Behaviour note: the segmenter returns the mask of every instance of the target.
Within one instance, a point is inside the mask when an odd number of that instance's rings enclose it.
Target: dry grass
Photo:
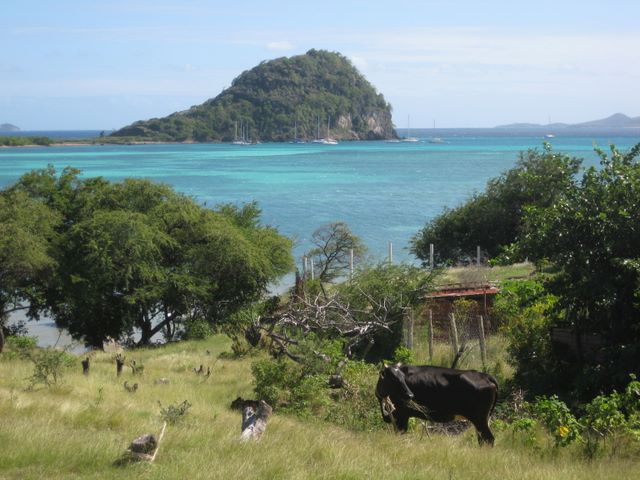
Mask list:
[[[455,267],[444,269],[436,279],[436,284],[441,285],[456,284],[471,285],[489,282],[499,283],[506,280],[528,278],[535,273],[535,268],[533,264],[527,262],[504,266],[498,266],[494,267],[482,266]]]
[[[61,386],[30,391],[26,389],[32,366],[23,360],[0,359],[0,478],[97,479],[218,479],[240,478],[253,479],[299,479],[422,478],[545,479],[634,478],[640,466],[638,459],[617,459],[587,463],[575,453],[534,450],[517,444],[506,434],[498,434],[495,449],[479,448],[471,429],[456,437],[436,435],[424,438],[419,429],[402,437],[388,431],[355,433],[321,422],[305,422],[275,413],[262,440],[258,443],[242,444],[238,441],[240,430],[240,415],[227,407],[237,395],[251,396],[250,359],[216,361],[218,354],[230,346],[224,337],[215,337],[205,342],[190,342],[157,349],[143,350],[127,355],[145,364],[143,377],[133,378],[129,369],[119,380],[115,376],[115,366],[109,354],[98,354],[93,358],[89,378],[82,375],[79,361],[76,369],[67,373]],[[165,405],[181,403],[185,399],[193,405],[182,422],[168,427],[155,463],[117,466],[116,462],[133,438],[147,432],[159,432],[161,425],[158,401]],[[205,381],[193,372],[201,364],[212,367],[212,376]],[[124,380],[140,383],[139,392],[131,394],[122,387]],[[154,380],[163,377],[170,379],[169,385],[155,385]]]

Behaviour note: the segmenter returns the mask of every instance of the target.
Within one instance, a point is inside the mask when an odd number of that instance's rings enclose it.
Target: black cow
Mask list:
[[[498,386],[495,378],[490,375],[472,370],[461,370],[430,366],[412,366],[398,364],[386,366],[381,370],[376,389],[376,396],[380,402],[383,417],[385,422],[394,424],[396,430],[403,433],[407,431],[409,417],[415,417],[440,422],[449,422],[460,416],[469,420],[476,427],[479,442],[493,445],[494,437],[489,427],[489,418],[495,406],[498,392]]]

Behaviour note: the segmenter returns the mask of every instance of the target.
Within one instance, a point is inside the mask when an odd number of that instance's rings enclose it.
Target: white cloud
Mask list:
[[[266,45],[268,50],[275,51],[286,51],[293,50],[293,46],[290,42],[286,41],[272,41],[274,42],[270,42]]]

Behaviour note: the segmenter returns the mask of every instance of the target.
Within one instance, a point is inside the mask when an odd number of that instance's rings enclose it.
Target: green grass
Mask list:
[[[484,266],[478,267],[473,266],[465,267],[455,267],[444,269],[436,278],[436,285],[459,284],[473,284],[490,282],[499,283],[506,280],[528,278],[535,273],[535,268],[533,264],[526,262],[505,266],[488,267]]]
[[[34,365],[29,362],[0,355],[0,479],[46,479],[227,479],[232,478],[265,479],[285,478],[300,479],[421,478],[546,479],[635,478],[640,467],[638,458],[611,458],[587,462],[575,451],[532,448],[521,444],[505,432],[498,432],[495,448],[479,448],[471,428],[460,436],[422,435],[419,429],[401,437],[388,430],[358,433],[315,420],[303,421],[275,412],[261,441],[249,444],[239,444],[240,414],[227,406],[238,395],[252,397],[250,365],[254,358],[238,360],[218,359],[218,354],[229,349],[230,343],[225,337],[217,336],[206,341],[181,343],[159,348],[127,352],[126,357],[144,363],[144,376],[133,377],[129,368],[119,380],[115,375],[115,365],[110,355],[99,353],[92,357],[91,372],[88,377],[82,376],[79,357],[76,367],[65,374],[62,384],[51,388],[27,389]],[[182,422],[168,426],[156,462],[118,466],[116,462],[134,438],[146,432],[160,432],[161,425],[159,401],[165,406],[179,403],[187,399],[192,405]],[[211,377],[205,381],[192,372],[201,364],[212,367]],[[139,391],[132,395],[122,387],[125,380],[140,383]],[[163,377],[170,379],[169,385],[155,385],[154,380]]]

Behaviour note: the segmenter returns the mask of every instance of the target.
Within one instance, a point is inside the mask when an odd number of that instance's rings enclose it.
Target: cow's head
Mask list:
[[[376,389],[376,395],[380,401],[381,400],[386,397],[391,397],[392,400],[397,401],[408,401],[413,399],[414,395],[410,388],[407,386],[404,373],[401,369],[401,364],[398,364],[392,365],[384,365],[384,368],[380,371],[379,380]]]

